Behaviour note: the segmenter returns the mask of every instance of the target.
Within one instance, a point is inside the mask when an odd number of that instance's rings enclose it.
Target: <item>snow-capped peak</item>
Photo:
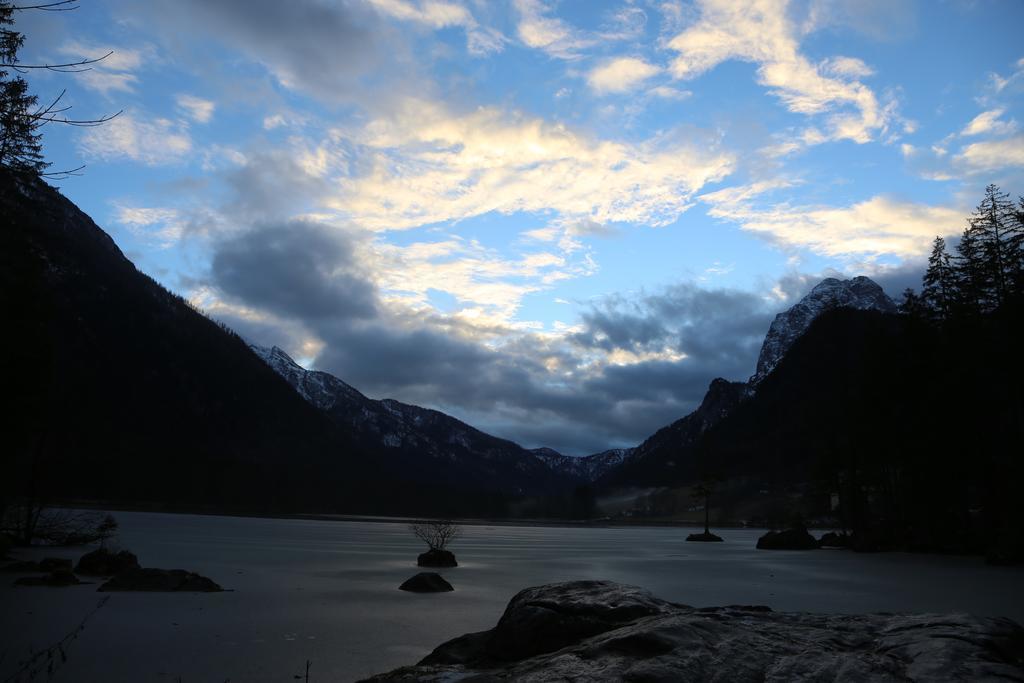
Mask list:
[[[771,325],[762,346],[755,373],[749,380],[750,386],[755,386],[773,370],[793,343],[805,332],[816,318],[826,311],[842,307],[866,310],[875,310],[892,313],[896,311],[896,305],[877,283],[864,275],[847,280],[826,278],[812,289],[807,295],[791,308],[777,315]]]

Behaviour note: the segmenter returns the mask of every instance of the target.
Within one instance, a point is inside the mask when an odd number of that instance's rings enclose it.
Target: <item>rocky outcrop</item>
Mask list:
[[[417,565],[424,567],[454,567],[458,566],[455,555],[450,551],[432,548],[426,552],[419,555],[417,559]]]
[[[399,587],[400,590],[420,593],[449,592],[454,590],[453,586],[437,573],[429,572],[421,572],[407,580]]]
[[[879,285],[866,276],[859,276],[848,280],[839,280],[835,278],[825,278],[794,306],[777,315],[773,321],[762,345],[754,375],[749,380],[749,384],[753,387],[760,383],[775,367],[795,341],[807,331],[813,321],[826,311],[838,308],[850,308],[895,313],[897,306],[885,293]]]
[[[819,548],[819,542],[804,528],[794,528],[781,531],[770,531],[759,538],[756,547],[760,549],[779,550],[806,550]]]
[[[851,546],[851,537],[844,532],[839,533],[835,532],[828,532],[823,535],[819,541],[819,547],[825,547],[846,548]]]
[[[138,558],[132,553],[125,550],[114,553],[102,547],[81,557],[74,571],[79,574],[93,576],[113,576],[131,570],[140,568]]]
[[[97,590],[101,592],[124,591],[179,592],[219,592],[223,590],[220,586],[208,578],[183,570],[168,570],[152,568],[142,568],[129,570],[121,573],[103,584]]]
[[[440,646],[418,664],[374,677],[374,681],[527,680],[533,681],[598,680],[657,681],[939,681],[1024,680],[1024,630],[1011,620],[954,615],[828,615],[774,612],[766,607],[744,606],[693,608],[660,600],[640,588],[602,581],[581,581],[530,588],[515,595],[495,628],[457,638]]]

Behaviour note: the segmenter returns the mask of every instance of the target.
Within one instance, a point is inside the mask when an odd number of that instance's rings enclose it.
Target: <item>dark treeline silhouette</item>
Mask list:
[[[1024,560],[1024,365],[1020,357],[1024,326],[1024,249],[1022,245],[1022,203],[1016,205],[991,185],[951,256],[941,238],[936,239],[921,293],[906,292],[900,315],[840,309],[822,315],[794,345],[773,373],[759,386],[757,394],[713,428],[684,457],[678,458],[676,482],[694,481],[709,470],[730,481],[723,495],[755,519],[785,523],[794,519],[835,518],[855,535],[855,547],[862,550],[901,549],[950,552],[986,552],[993,562]]]

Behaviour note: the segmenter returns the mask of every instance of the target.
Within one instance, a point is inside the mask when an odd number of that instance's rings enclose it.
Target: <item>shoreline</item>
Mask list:
[[[258,512],[242,510],[205,509],[201,507],[169,508],[140,504],[108,503],[97,501],[68,500],[57,502],[48,507],[59,508],[104,511],[113,513],[126,512],[273,519],[293,519],[327,521],[347,521],[406,524],[425,519],[442,519],[438,516],[421,516],[342,513],[327,513],[305,512],[290,513]],[[502,526],[580,528],[616,528],[620,527],[702,529],[704,525],[702,520],[664,520],[645,518],[632,521],[603,518],[592,520],[583,520],[536,518],[500,518],[455,517],[449,518],[461,525],[472,526]],[[711,527],[720,530],[771,530],[767,527],[722,524]]]

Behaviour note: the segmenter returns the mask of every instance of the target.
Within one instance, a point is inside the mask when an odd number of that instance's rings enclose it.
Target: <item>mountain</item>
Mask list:
[[[620,466],[605,473],[601,479],[604,485],[656,485],[686,477],[692,478],[702,476],[696,471],[691,449],[704,433],[727,417],[735,408],[755,394],[760,384],[779,364],[796,341],[807,331],[814,321],[827,312],[838,309],[870,310],[895,314],[896,305],[875,282],[862,275],[848,280],[826,278],[793,306],[775,316],[760,350],[756,373],[746,382],[731,382],[721,378],[713,380],[700,406],[692,413],[661,429],[633,450]]]
[[[762,346],[757,363],[755,374],[749,380],[749,384],[755,387],[772,371],[795,341],[806,332],[812,322],[825,312],[837,308],[849,308],[859,310],[875,310],[885,313],[896,313],[896,305],[875,282],[864,276],[859,276],[848,280],[839,280],[835,278],[825,278],[794,306],[776,316],[771,325]]]
[[[554,457],[542,458],[514,443],[485,433],[441,412],[388,399],[372,400],[330,373],[303,369],[280,348],[251,345],[252,349],[303,397],[356,437],[366,450],[418,481],[446,482],[480,491],[497,491],[510,496],[549,495],[564,491],[588,473],[602,471],[602,463],[612,461],[611,457],[587,459],[568,458],[546,448]]]
[[[592,483],[599,480],[631,458],[635,448],[617,448],[582,457],[567,456],[549,448],[538,448],[529,451],[537,458],[554,470],[565,474],[579,483]]]
[[[10,500],[31,496],[53,500],[84,499],[145,506],[261,512],[310,511],[456,515],[504,515],[509,500],[522,494],[566,489],[574,483],[513,443],[488,436],[443,414],[391,401],[373,401],[326,373],[307,373],[277,349],[255,354],[244,341],[135,268],[104,231],[46,182],[0,170],[0,305],[6,317],[0,348],[9,407],[1,413],[5,469],[0,477],[0,516]]]
[[[745,382],[730,382],[721,378],[712,381],[700,406],[693,412],[659,430],[630,452],[618,467],[607,471],[601,479],[603,485],[654,486],[663,484],[667,479],[676,480],[683,476],[695,474],[690,470],[691,463],[688,459],[688,451],[704,432],[721,421],[738,405],[753,393]]]
[[[0,304],[5,316],[5,332],[0,338],[8,407],[3,413],[3,438],[6,468],[0,484],[0,505],[27,492],[50,499],[78,498],[188,507],[215,505],[220,509],[269,510],[356,510],[392,484],[392,477],[367,460],[352,437],[302,400],[237,337],[136,269],[105,232],[61,194],[41,180],[0,171]]]

